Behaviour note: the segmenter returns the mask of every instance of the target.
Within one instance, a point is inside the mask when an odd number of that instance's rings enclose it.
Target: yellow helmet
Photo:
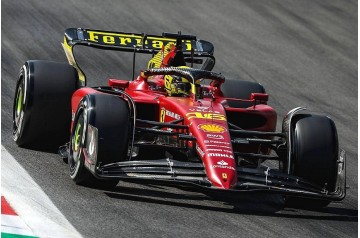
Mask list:
[[[165,88],[169,96],[189,96],[191,91],[191,85],[189,81],[185,78],[179,76],[173,75],[165,75],[164,80]],[[178,68],[190,68],[186,66],[185,66],[181,66]]]
[[[182,96],[182,97],[191,95],[190,94],[192,90],[194,94],[196,94],[200,95],[201,93],[200,80],[197,80],[193,86],[186,78],[174,75],[165,75],[164,80],[165,88],[169,96]],[[177,68],[181,68],[188,69],[191,67],[185,66],[180,66]]]
[[[185,78],[179,76],[171,75],[165,75],[164,79],[165,83],[165,88],[169,96],[189,96],[191,91],[191,85],[189,81]]]

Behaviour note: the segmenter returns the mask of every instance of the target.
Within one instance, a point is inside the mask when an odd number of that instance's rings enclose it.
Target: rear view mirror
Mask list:
[[[269,95],[264,93],[251,93],[250,101],[251,100],[259,101],[263,102],[267,102],[269,97]]]

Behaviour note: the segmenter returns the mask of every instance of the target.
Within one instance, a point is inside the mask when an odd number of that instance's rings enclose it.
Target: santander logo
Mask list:
[[[219,161],[216,163],[219,165],[225,166],[229,164],[223,160]]]

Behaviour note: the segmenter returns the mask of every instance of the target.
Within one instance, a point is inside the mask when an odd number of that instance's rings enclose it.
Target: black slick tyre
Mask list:
[[[292,127],[293,131],[293,162],[291,166],[292,170],[292,174],[307,180],[320,188],[324,188],[330,192],[335,190],[337,175],[337,162],[339,150],[337,134],[336,128],[334,122],[328,117],[317,115],[301,114],[296,116]],[[312,208],[320,208],[326,206],[331,202],[327,200],[303,198],[297,197],[286,197],[286,205],[291,207]]]
[[[228,98],[245,99],[250,99],[251,95],[251,93],[265,93],[265,89],[264,88],[261,84],[253,82],[247,81],[235,80],[231,79],[227,79],[224,84],[221,85],[221,90],[223,94],[223,96]],[[254,104],[250,102],[232,101],[228,101],[228,103],[230,107],[239,108],[245,108],[249,107],[253,105]]]
[[[121,97],[104,94],[92,94],[84,97],[81,101],[77,110],[75,117],[70,139],[68,163],[70,168],[70,176],[76,184],[90,187],[101,188],[110,188],[116,186],[119,180],[117,179],[98,179],[91,173],[89,168],[94,168],[95,164],[107,164],[122,161],[126,158],[128,146],[129,122],[129,111],[127,103]],[[95,131],[95,134],[90,134]]]
[[[36,60],[27,61],[27,62],[21,67],[16,87],[13,109],[13,138],[17,145],[30,148],[39,149],[54,149],[68,141],[70,132],[71,114],[71,95],[75,92],[78,79],[77,71],[70,65],[63,63]]]

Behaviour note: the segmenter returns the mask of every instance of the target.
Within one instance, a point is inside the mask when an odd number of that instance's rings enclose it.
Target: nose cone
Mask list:
[[[230,135],[228,132],[227,124],[223,122],[201,123],[197,124],[194,120],[192,126],[196,128],[193,132],[198,139],[197,142],[197,152],[203,161],[207,176],[214,186],[223,189],[230,189],[236,185],[237,181],[236,163],[233,152]]]
[[[217,187],[223,189],[230,189],[234,187],[236,185],[237,181],[237,174],[234,166],[228,165],[220,165],[217,163],[216,165],[212,165],[207,168],[206,167],[208,177],[212,184]],[[223,162],[227,163],[223,160],[218,161],[221,162],[219,163]]]
[[[233,149],[226,116],[226,112],[222,105],[222,104],[216,102],[203,100],[201,102],[201,106],[194,105],[187,108],[188,112],[183,112],[186,116],[185,119],[191,133],[196,139],[196,150],[204,165],[206,171],[207,177],[214,186],[223,189],[230,189],[236,185],[237,181],[236,163],[234,157]]]

